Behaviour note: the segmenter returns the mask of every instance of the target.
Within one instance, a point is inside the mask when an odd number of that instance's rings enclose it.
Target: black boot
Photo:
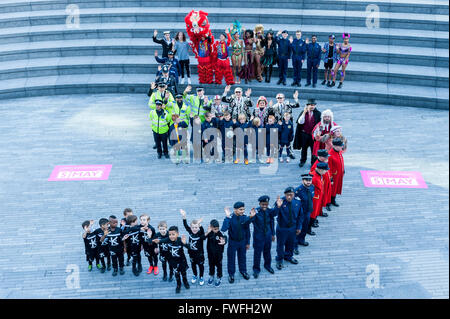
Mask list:
[[[181,281],[178,277],[177,280],[176,293],[180,293],[181,289]]]
[[[340,82],[338,86],[338,89],[342,88],[343,84],[343,82]]]
[[[135,276],[139,276],[139,272],[136,266],[136,264],[137,263],[133,262],[132,267],[132,271]]]
[[[183,283],[186,289],[190,289],[190,286],[187,279],[186,274],[184,274],[183,277]]]
[[[330,87],[334,87],[335,85],[335,81],[331,81],[333,82],[331,83]]]
[[[315,232],[312,231],[312,225],[314,221],[315,220],[311,218],[309,221],[307,233],[308,235],[313,236],[315,235]]]
[[[323,80],[321,84],[321,85],[325,85],[327,81],[325,80]]]
[[[340,206],[336,203],[336,197],[331,197],[331,205],[338,207]]]
[[[331,211],[331,206],[330,205],[332,204],[329,203],[327,204],[326,205],[326,209],[329,211]]]

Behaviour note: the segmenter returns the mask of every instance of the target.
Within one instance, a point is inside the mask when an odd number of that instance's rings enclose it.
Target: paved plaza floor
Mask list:
[[[449,181],[449,111],[414,108],[318,101],[319,111],[330,107],[349,142],[345,158],[346,172],[342,197],[337,198],[341,206],[333,209],[328,218],[321,218],[316,237],[307,237],[310,247],[300,247],[299,264],[287,266],[273,275],[263,271],[258,279],[245,280],[237,274],[235,283],[231,285],[226,280],[226,257],[224,261],[225,279],[219,288],[194,286],[175,297],[175,283],[162,282],[161,276],[148,275],[144,272],[137,278],[127,266],[125,275],[112,277],[111,272],[87,271],[82,238],[81,221],[114,215],[121,216],[124,207],[131,207],[137,215],[148,213],[154,227],[161,219],[183,228],[179,208],[185,209],[189,219],[203,217],[205,227],[213,217],[223,223],[223,208],[241,199],[248,208],[257,205],[257,197],[268,194],[272,201],[288,186],[299,186],[301,174],[310,168],[307,164],[302,170],[298,166],[299,151],[295,162],[280,164],[274,173],[261,170],[264,164],[187,164],[176,165],[167,160],[157,160],[148,118],[147,96],[143,95],[73,95],[0,101],[0,215],[3,221],[0,233],[0,298],[341,298],[449,298]],[[359,170],[420,171],[428,185],[426,189],[365,188]],[[109,179],[105,181],[51,182],[47,181],[55,165],[113,164]],[[253,248],[247,252],[247,266],[251,274]],[[79,289],[73,280],[79,274]],[[148,267],[147,259],[143,258],[144,270]]]

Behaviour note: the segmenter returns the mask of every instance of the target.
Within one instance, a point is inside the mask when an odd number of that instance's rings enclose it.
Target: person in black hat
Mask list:
[[[314,89],[316,86],[317,80],[318,68],[320,64],[321,52],[322,52],[321,47],[317,42],[317,36],[312,34],[311,40],[310,44],[308,37],[305,42],[307,46],[306,48],[307,54],[307,81],[306,86],[311,86],[311,72],[313,77],[312,81]]]
[[[167,86],[167,90],[174,96],[177,92],[178,94],[177,83],[177,79],[174,74],[171,74],[170,71],[172,68],[170,65],[166,64],[162,66],[160,71],[158,71],[155,81],[158,83],[159,82],[163,83]]]
[[[344,145],[343,141],[339,138],[335,138],[332,142],[332,148],[329,152],[330,156],[329,159],[330,173],[333,180],[332,190],[331,195],[331,204],[336,207],[340,206],[336,203],[336,198],[337,194],[341,195],[343,184],[343,179],[345,172],[344,159],[342,153],[342,149]]]
[[[280,31],[277,34],[277,35],[274,39],[278,46],[278,54],[279,76],[279,81],[276,83],[286,85],[287,70],[288,66],[288,62],[291,56],[292,49],[290,43],[288,39],[288,31],[286,30]]]
[[[269,207],[269,196],[265,195],[258,198],[260,208],[259,206],[256,210],[257,212],[254,218],[251,219],[253,224],[253,246],[254,250],[253,269],[253,275],[255,279],[258,278],[260,271],[261,271],[260,266],[261,254],[263,254],[264,262],[264,268],[273,275],[274,271],[271,266],[271,246],[274,239],[275,232],[274,231],[274,217],[276,213],[274,209]]]
[[[150,111],[150,118],[155,144],[156,142],[158,157],[159,159],[162,158],[163,152],[165,157],[165,158],[169,158],[168,149],[168,135],[170,119],[170,115],[166,110],[162,108],[163,102],[159,99],[155,101],[156,109]]]
[[[331,176],[329,171],[327,171],[323,176],[324,185],[323,192],[324,196],[323,197],[323,201],[322,205],[324,208],[325,206],[328,211],[331,211],[331,206],[330,208],[331,200],[331,191],[332,185],[331,180],[332,182]],[[328,163],[328,157],[329,155],[326,149],[320,149],[317,153],[318,157],[317,161],[313,164],[310,170],[310,174],[314,172],[316,168],[318,163],[322,162],[324,163]],[[329,216],[327,215],[329,214],[321,212],[320,216],[325,217]]]
[[[303,213],[302,228],[300,234],[296,238],[296,246],[295,244],[294,254],[298,255],[298,245],[306,246],[310,245],[305,240],[309,225],[310,215],[312,213],[313,209],[314,185],[313,187],[312,182],[313,174],[301,174],[302,181],[301,185],[295,189],[295,196],[300,198],[302,206]],[[315,235],[315,233],[311,231],[310,235]]]
[[[313,155],[313,151],[314,141],[312,137],[312,133],[314,128],[321,120],[321,113],[316,107],[316,99],[308,99],[305,107],[297,119],[297,124],[293,146],[294,149],[301,150],[301,156],[299,166],[302,167],[306,164],[308,148],[312,149],[311,150],[311,164],[312,166],[316,159]]]
[[[324,52],[323,58],[325,71],[324,69],[324,79],[321,84],[325,86],[326,82],[328,87],[331,86],[331,81],[334,73],[333,69],[333,65],[337,60],[337,52],[335,42],[334,44],[335,37],[333,34],[329,35],[329,41],[325,43],[324,44],[322,50],[323,54]]]
[[[250,232],[249,225],[251,222],[251,218],[255,217],[256,211],[253,207],[251,210],[250,217],[244,215],[245,209],[245,204],[242,202],[236,202],[233,207],[234,209],[233,215],[227,206],[224,210],[226,215],[221,230],[223,232],[228,231],[229,241],[227,251],[227,257],[229,280],[230,284],[234,282],[235,264],[236,255],[237,253],[239,270],[244,279],[248,280],[250,277],[247,272],[246,261],[246,250],[248,250],[250,246]]]
[[[313,211],[310,216],[310,220],[308,229],[307,233],[309,234],[312,232],[310,227],[319,227],[315,222],[316,218],[321,214],[322,210],[323,196],[324,196],[323,189],[324,182],[323,181],[323,176],[329,168],[327,163],[321,162],[317,164],[315,171],[314,170],[313,175],[312,183],[314,186],[313,209]]]
[[[207,250],[209,266],[209,278],[207,282],[208,286],[213,284],[217,287],[221,284],[222,272],[222,261],[223,257],[224,247],[227,242],[227,236],[222,233],[219,228],[219,222],[213,218],[210,223],[207,233],[205,235],[207,238]],[[217,277],[214,281],[215,271],[217,268]]]
[[[162,51],[162,56],[163,58],[167,58],[168,56],[168,52],[173,49],[173,42],[170,36],[170,31],[164,31],[164,38],[162,39],[157,39],[158,31],[156,30],[154,30],[153,38],[153,42],[157,43],[162,45],[163,53]]]
[[[163,66],[166,65],[170,66],[169,72],[173,75],[175,79],[177,84],[178,84],[179,75],[181,72],[181,66],[179,61],[174,56],[174,52],[171,50],[167,52],[168,56],[166,57],[161,57],[163,58],[158,57],[158,53],[156,49],[155,52],[155,58],[157,62],[163,64]]]
[[[301,226],[303,212],[301,202],[293,197],[296,195],[293,187],[287,187],[284,192],[285,196],[281,199],[279,195],[274,208],[277,216],[277,226],[276,230],[277,244],[276,266],[280,271],[283,267],[283,259],[293,264],[298,264],[298,261],[293,256],[296,235],[300,235],[302,224]]]

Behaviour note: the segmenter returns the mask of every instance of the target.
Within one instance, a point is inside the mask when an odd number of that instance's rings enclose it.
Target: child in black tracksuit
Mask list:
[[[98,255],[102,266],[100,270],[103,274],[107,268],[108,272],[111,268],[111,258],[109,250],[109,246],[107,241],[105,232],[108,230],[109,225],[109,221],[105,218],[101,218],[99,221],[100,226],[95,232],[97,236],[99,245],[98,250]],[[106,258],[106,262],[105,264],[105,260]]]
[[[159,243],[156,251],[159,251],[159,259],[161,262],[163,270],[163,281],[167,281],[167,266],[168,262],[167,258],[168,252],[168,245],[165,243]],[[164,239],[169,238],[169,235],[167,231],[167,224],[165,221],[161,221],[158,225],[158,230],[160,231],[156,233],[155,238],[160,240]],[[173,268],[172,268],[169,263],[169,272],[170,270],[169,278],[169,282],[173,281]]]
[[[188,248],[189,246],[186,241],[186,237],[183,235],[181,239],[179,237],[178,227],[172,225],[169,229],[169,237],[162,239],[154,239],[153,242],[164,244],[167,244],[168,248],[167,259],[169,264],[174,270],[177,283],[176,289],[176,293],[179,293],[181,289],[181,278],[186,289],[190,288],[189,284],[187,280],[187,276],[186,272],[189,267],[184,253],[184,247]],[[151,234],[148,235],[151,237]]]
[[[121,221],[121,227],[120,227],[122,231],[127,231],[127,230],[130,226],[127,222],[127,217],[131,215],[133,215],[133,213],[132,209],[128,208],[125,208],[123,213],[124,217]],[[127,258],[126,265],[129,266],[130,264],[131,255],[130,248],[128,242],[126,242],[125,247],[126,248],[125,250],[127,254]]]
[[[181,209],[180,212],[183,218],[183,224],[185,228],[189,234],[189,245],[188,252],[192,266],[193,276],[191,281],[193,285],[198,281],[199,285],[202,286],[204,285],[204,264],[205,260],[204,253],[204,240],[206,239],[204,229],[200,224],[201,220],[192,220],[190,227],[186,220],[186,212]],[[197,265],[198,267],[198,273],[197,270]]]
[[[210,221],[210,225],[206,234],[207,240],[207,250],[209,265],[209,274],[208,285],[212,285],[213,282],[217,288],[220,285],[222,276],[222,262],[224,250],[224,247],[227,241],[227,236],[222,233],[219,228],[219,222],[215,219]],[[217,268],[217,278],[214,283],[214,276]]]
[[[109,247],[109,251],[110,251],[113,270],[112,276],[117,276],[118,270],[119,269],[121,275],[125,274],[124,267],[124,246],[123,239],[124,235],[122,230],[118,226],[118,219],[114,216],[110,216],[109,225],[110,223],[110,229],[106,231],[106,236],[105,240],[107,240]]]
[[[287,155],[286,162],[289,162],[289,158],[294,159],[295,159],[295,157],[292,153],[291,148],[291,142],[293,141],[294,135],[294,131],[293,124],[291,120],[291,114],[287,112],[284,115],[283,121],[281,125],[279,127],[279,162],[283,162],[282,154],[283,152],[283,148],[286,148]]]
[[[84,230],[82,237],[84,242],[85,248],[86,260],[88,263],[88,270],[92,272],[92,264],[95,259],[98,268],[100,268],[98,253],[98,248],[99,244],[96,231],[92,232],[91,229],[93,221],[85,221],[82,223],[82,227]]]
[[[155,275],[159,273],[157,264],[158,262],[158,256],[154,249],[158,246],[152,243],[149,243],[148,239],[156,239],[156,232],[154,228],[149,224],[150,220],[149,216],[145,214],[140,215],[141,230],[140,228],[142,239],[142,247],[144,251],[144,255],[148,258],[149,263],[149,267],[146,274],[151,274],[153,270]],[[153,236],[152,238],[148,238],[148,234],[147,231],[149,228],[152,232]]]
[[[219,128],[221,133],[222,151],[223,151],[222,156],[222,162],[226,161],[231,163],[234,155],[234,140],[233,138],[234,134],[233,132],[234,128],[234,124],[231,118],[231,114],[227,111],[225,111],[222,118],[219,122]],[[224,156],[227,155],[227,157]]]
[[[125,239],[127,244],[128,250],[128,254],[131,254],[132,258],[132,271],[135,276],[139,276],[142,271],[141,255],[141,251],[143,239],[141,230],[141,226],[138,222],[137,216],[133,215],[129,215],[127,218],[127,223],[130,227],[127,228],[124,232],[124,241]]]

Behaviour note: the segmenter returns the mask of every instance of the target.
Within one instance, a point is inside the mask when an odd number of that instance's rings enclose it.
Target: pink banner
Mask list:
[[[429,188],[422,177],[420,172],[400,171],[360,171],[365,187],[371,187],[394,188]]]
[[[76,181],[99,180],[107,180],[112,167],[112,165],[61,165],[55,167],[48,181]]]

